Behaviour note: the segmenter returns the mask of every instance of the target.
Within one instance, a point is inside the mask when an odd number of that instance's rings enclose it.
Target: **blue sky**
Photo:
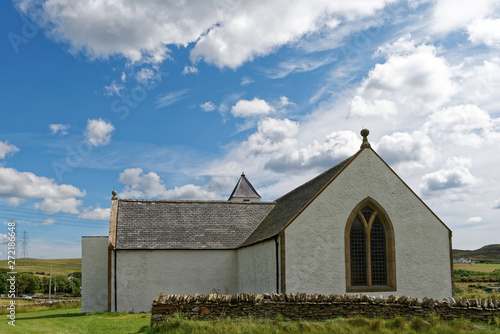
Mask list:
[[[334,1],[187,1],[180,6],[176,1],[116,1],[21,0],[0,2],[0,112],[0,221],[4,223],[0,243],[6,245],[7,221],[16,220],[18,235],[29,232],[29,257],[46,258],[80,257],[81,235],[107,235],[111,191],[115,189],[121,198],[193,199],[226,200],[243,170],[265,200],[273,200],[356,152],[361,142],[359,132],[364,126],[372,131],[369,137],[372,146],[453,231],[453,248],[472,249],[500,241],[500,181],[498,145],[500,137],[500,70],[500,5],[495,1],[408,0]],[[6,246],[2,247],[0,257],[6,258]]]

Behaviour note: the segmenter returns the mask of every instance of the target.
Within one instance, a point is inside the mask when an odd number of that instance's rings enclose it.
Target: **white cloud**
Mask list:
[[[155,102],[156,104],[156,108],[159,108],[166,107],[175,103],[185,98],[187,93],[190,89],[185,89],[183,90],[176,91],[157,97],[157,98]]]
[[[191,184],[189,184],[179,187],[174,187],[173,189],[169,189],[164,193],[162,197],[173,200],[190,199],[208,200],[212,200],[221,199],[220,196],[213,192],[207,190],[203,187]]]
[[[123,90],[124,92],[125,90],[125,86],[122,85],[117,83],[114,79],[109,86],[104,86],[104,95],[109,97],[114,95],[121,96]]]
[[[358,136],[354,133],[350,131],[336,131],[327,135],[323,142],[315,141],[306,145],[299,145],[297,141],[293,139],[294,145],[290,145],[272,155],[270,155],[265,167],[277,172],[296,172],[301,170],[320,169],[326,169],[332,167],[338,162],[352,155],[359,149],[360,141]]]
[[[142,68],[141,70],[136,73],[136,81],[141,84],[145,86],[148,86],[156,82],[161,80],[161,77],[159,72],[154,68],[153,69],[147,68]]]
[[[215,110],[217,108],[213,102],[209,101],[206,102],[200,105],[200,107],[203,111],[208,112]]]
[[[42,201],[35,203],[35,208],[40,209],[46,213],[52,214],[58,212],[78,213],[78,208],[83,202],[77,198],[86,196],[85,192],[71,185],[65,184],[57,185],[53,179],[39,176],[29,172],[20,172],[11,168],[0,168],[0,198],[6,198],[8,205],[12,206],[16,206],[28,199],[42,199]]]
[[[462,193],[469,187],[478,183],[479,179],[472,175],[469,169],[472,165],[470,159],[462,157],[451,157],[447,162],[445,167],[437,171],[426,174],[422,177],[422,182],[420,186],[425,195],[430,195],[444,191],[450,190]]]
[[[399,106],[399,110],[427,112],[446,103],[459,89],[452,79],[453,73],[445,59],[436,55],[437,51],[435,47],[423,44],[416,47],[408,34],[391,45],[379,48],[379,54],[386,54],[386,63],[378,64],[368,73],[368,78],[363,81],[351,106],[351,111],[363,115],[377,113],[387,114],[387,112],[394,113],[394,103]],[[384,112],[385,107],[389,110]]]
[[[295,103],[290,101],[286,96],[281,96],[280,99],[279,105],[282,109],[283,108],[289,105],[295,105]]]
[[[478,223],[483,221],[483,219],[482,218],[478,216],[473,216],[475,217],[470,217],[465,221],[468,223]]]
[[[250,78],[246,76],[243,76],[241,79],[240,85],[243,86],[247,85],[254,82],[255,81]]]
[[[75,214],[79,213],[78,207],[82,205],[83,201],[78,199],[74,198],[46,198],[42,201],[38,203],[35,203],[35,208],[40,209],[45,213],[49,214],[53,214],[59,212],[63,212]]]
[[[432,113],[424,127],[434,137],[450,141],[456,144],[476,148],[480,147],[482,143],[490,138],[495,137],[495,132],[493,128],[493,123],[488,113],[474,105],[458,105],[438,110]]]
[[[6,202],[8,206],[15,207],[25,202],[25,200],[24,198],[14,197],[10,197],[8,198],[7,198]]]
[[[106,1],[98,1],[42,0],[38,1],[21,0],[14,3],[25,14],[41,11],[47,21],[44,27],[50,37],[57,41],[68,43],[72,53],[82,52],[91,58],[107,58],[113,55],[120,55],[134,62],[144,61],[158,63],[170,57],[168,45],[187,46],[191,43],[196,43],[191,52],[191,58],[194,62],[201,58],[220,67],[229,67],[234,68],[257,56],[268,54],[283,45],[293,43],[306,34],[310,34],[326,29],[334,29],[343,21],[352,21],[372,15],[378,10],[395,0],[349,1],[333,1],[325,0],[304,2],[300,0],[267,2],[263,0],[251,1],[214,1],[194,0],[184,4],[174,1],[153,0],[146,2],[131,2],[126,0]]]
[[[121,80],[122,82],[126,82],[127,75],[123,72],[122,72],[121,76]]]
[[[495,201],[491,204],[491,208],[494,209],[500,209],[500,199],[499,199]]]
[[[327,58],[313,59],[302,58],[298,59],[294,59],[283,62],[274,67],[270,69],[266,69],[264,72],[265,75],[270,78],[276,79],[285,77],[292,73],[308,72],[329,64],[335,61],[337,59],[329,57],[325,57]]]
[[[280,186],[272,191],[283,191],[287,187],[294,184],[290,181],[291,177],[297,182],[305,181],[308,176],[314,177],[314,173],[332,167],[337,163],[355,153],[359,148],[361,142],[359,136],[350,131],[335,131],[322,136],[315,136],[312,140],[303,136],[303,130],[298,122],[287,119],[266,118],[259,120],[257,131],[250,135],[246,141],[233,146],[224,159],[212,163],[207,170],[210,175],[236,175],[243,169],[250,175],[257,177],[266,184],[274,184],[278,178],[281,185],[285,184],[285,188]],[[301,183],[295,183],[296,187]],[[283,193],[278,192],[280,197]]]
[[[397,112],[397,106],[395,102],[389,100],[383,99],[367,101],[361,96],[357,95],[352,99],[349,110],[352,115],[363,117],[368,116],[380,116],[384,118],[388,118],[395,115]]]
[[[271,118],[265,118],[267,119],[260,120],[258,124],[258,130],[249,137],[247,141],[242,144],[243,148],[252,154],[271,153],[275,153],[287,148],[294,146],[296,142],[294,138],[298,131],[299,127],[299,123],[286,119],[283,120]]]
[[[43,225],[51,225],[55,224],[56,220],[52,218],[48,218],[47,220],[46,218],[42,224]]]
[[[9,144],[8,142],[4,142],[0,141],[0,159],[5,159],[7,155],[12,154],[13,154],[19,151],[19,149],[14,145]]]
[[[432,18],[430,26],[431,31],[438,33],[447,33],[461,29],[477,19],[480,19],[488,16],[495,11],[495,8],[499,6],[497,0],[483,0],[479,1],[461,0],[434,0],[435,4],[432,10]]]
[[[126,185],[120,196],[125,198],[132,197],[130,198],[146,196],[147,198],[158,197],[165,193],[166,189],[158,174],[151,172],[145,174],[141,168],[127,168],[119,175],[119,182]]]
[[[38,176],[29,172],[20,172],[11,168],[0,168],[0,196],[5,197],[28,198],[39,198],[62,199],[70,197],[81,197],[85,196],[85,191],[80,190],[74,186],[65,184],[59,185],[55,183],[54,179]]]
[[[497,97],[500,88],[500,58],[496,56],[490,59],[482,61],[478,64],[473,62],[468,68],[467,60],[472,62],[472,58],[468,58],[457,73],[461,80],[462,92],[465,93],[461,96],[465,101],[465,103],[475,104],[486,110],[500,110],[500,104]]]
[[[179,5],[174,1],[153,1],[136,3],[123,0],[111,1],[82,1],[76,2],[68,0],[45,0],[43,4],[43,11],[49,22],[45,27],[52,38],[58,41],[67,42],[70,46],[70,51],[74,53],[82,52],[93,58],[107,58],[112,55],[120,55],[133,62],[142,61],[157,63],[169,57],[168,44],[185,45],[198,39],[204,32],[221,19],[217,6],[210,2],[202,1],[195,1],[185,6]],[[25,0],[17,3],[18,7],[26,13],[30,12],[40,1]]]
[[[480,19],[473,22],[467,26],[467,30],[469,35],[469,39],[472,43],[479,44],[484,44],[490,47],[500,48],[500,19]]]
[[[200,186],[189,184],[171,189],[167,189],[165,185],[158,175],[154,172],[144,173],[141,168],[130,168],[124,170],[120,175],[119,182],[125,185],[124,189],[118,196],[122,198],[160,198],[173,200],[178,199],[201,199],[205,200],[220,199],[220,196],[218,195],[211,189],[212,185]]]
[[[59,134],[60,136],[64,136],[68,134],[67,130],[71,127],[70,126],[66,124],[49,124],[49,127],[51,131],[51,134],[54,135]]]
[[[220,67],[227,67],[236,68],[246,61],[252,60],[255,56],[266,55],[283,45],[294,42],[306,34],[310,34],[325,28],[332,29],[332,20],[341,17],[348,21],[371,15],[377,10],[383,8],[389,1],[365,1],[359,2],[347,1],[322,1],[306,2],[298,0],[284,3],[282,1],[270,2],[253,1],[241,2],[222,22],[200,38],[191,53],[191,60],[202,58],[207,62],[212,63]]]
[[[426,134],[421,131],[415,131],[412,133],[400,132],[396,132],[390,135],[383,136],[378,143],[374,145],[377,151],[388,164],[396,164],[402,168],[421,168],[431,166],[437,158],[438,152],[434,144]]]
[[[236,117],[249,117],[254,116],[267,115],[274,111],[274,108],[268,104],[265,100],[258,99],[257,97],[252,100],[239,100],[231,109],[231,113]]]
[[[110,218],[110,208],[102,208],[99,206],[95,207],[97,208],[87,207],[89,208],[84,208],[82,212],[80,213],[78,217],[83,219],[96,220],[109,220]]]
[[[186,75],[187,74],[198,74],[199,72],[198,68],[194,66],[188,66],[186,65],[183,70],[182,74]]]
[[[88,119],[85,135],[87,142],[93,146],[103,146],[109,144],[110,140],[111,140],[111,136],[115,128],[111,123],[108,123],[100,118],[98,119]]]

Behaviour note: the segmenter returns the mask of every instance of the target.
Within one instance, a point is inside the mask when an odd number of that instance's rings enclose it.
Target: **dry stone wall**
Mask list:
[[[211,294],[205,295],[165,295],[161,294],[153,301],[151,324],[158,323],[178,313],[182,313],[187,319],[214,319],[222,317],[241,318],[269,318],[274,319],[279,314],[286,320],[323,320],[338,317],[347,317],[359,315],[369,317],[392,318],[396,316],[411,317],[417,316],[428,317],[431,312],[438,315],[443,319],[466,318],[476,321],[487,322],[495,317],[500,317],[500,299],[486,299],[446,298],[439,300],[428,298],[421,299],[404,296],[377,297],[364,295],[308,295],[304,293],[290,294],[257,294],[245,293],[234,295]]]

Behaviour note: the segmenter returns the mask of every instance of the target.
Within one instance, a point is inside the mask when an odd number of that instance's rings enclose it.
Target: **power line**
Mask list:
[[[19,208],[15,208],[3,205],[0,204],[0,209],[3,211],[10,211],[23,214],[42,216],[46,216],[50,217],[53,215],[45,213],[33,209]],[[88,220],[90,219],[82,218],[76,218],[72,215],[60,213],[57,214],[67,220]],[[107,220],[107,218],[105,219],[101,219],[103,220]]]
[[[51,216],[41,216],[37,217],[36,215],[31,215],[7,212],[3,213],[3,211],[0,215],[1,216],[11,216],[20,217],[25,219],[29,219],[41,222],[47,221],[45,220],[50,219],[54,219],[61,222],[72,223],[83,224],[87,224],[102,225],[102,223],[95,221],[90,221],[82,219],[81,220],[75,219],[71,220],[65,219],[61,219],[57,217]],[[104,221],[106,220],[101,220]]]
[[[72,226],[74,227],[78,226],[79,227],[83,227],[96,228],[103,227],[107,226],[105,224],[99,225],[94,225],[91,223],[80,222],[70,223],[61,223],[57,221],[52,224],[46,224],[47,226],[54,225]],[[25,219],[17,219],[12,217],[14,216],[8,216],[0,215],[0,218],[3,218],[9,220],[13,219],[19,222],[25,221],[29,221]],[[38,224],[42,224],[45,222],[43,221],[33,221],[34,223]]]
[[[20,220],[29,220],[33,221],[37,223],[42,223],[49,219],[55,219],[57,224],[73,226],[70,224],[74,224],[80,226],[102,226],[102,222],[107,221],[107,219],[100,220],[100,222],[83,218],[74,218],[70,216],[64,215],[61,217],[60,215],[56,216],[41,213],[33,210],[17,208],[13,208],[0,205],[0,218],[12,219],[12,217],[16,217]],[[70,223],[68,224],[60,224],[62,223]]]
[[[10,216],[0,214],[0,218],[2,218],[8,220],[15,220],[21,223],[22,222],[32,223],[42,225],[57,225],[70,226],[93,227],[97,228],[107,225],[105,224],[95,224],[91,222],[71,222],[69,223],[59,222],[56,220],[53,222],[46,222],[46,220],[27,219],[13,215],[8,215]]]

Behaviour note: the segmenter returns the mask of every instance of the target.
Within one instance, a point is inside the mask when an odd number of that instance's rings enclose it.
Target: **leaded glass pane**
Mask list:
[[[350,236],[351,277],[351,286],[367,286],[366,258],[366,237],[364,228],[362,223],[358,216],[356,217],[351,227]]]
[[[371,265],[372,285],[387,285],[387,270],[386,247],[386,240],[384,227],[381,221],[377,215],[374,220],[371,231],[370,236]]]

